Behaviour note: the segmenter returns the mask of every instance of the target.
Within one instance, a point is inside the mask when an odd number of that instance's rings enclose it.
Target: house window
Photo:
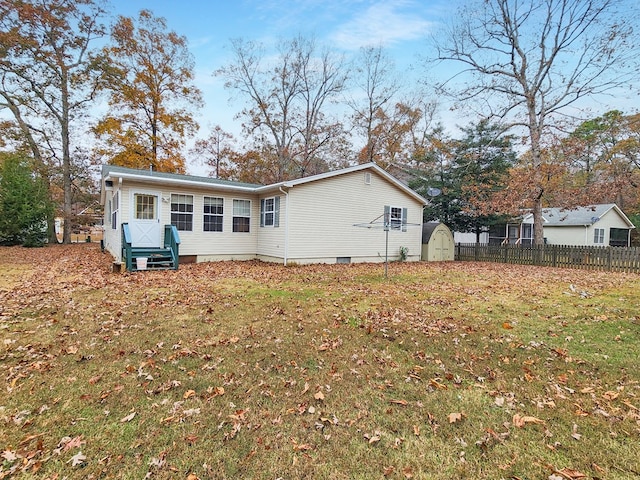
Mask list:
[[[594,231],[594,244],[604,244],[604,236],[605,230],[602,228],[595,228]]]
[[[204,219],[203,230],[210,232],[223,232],[223,198],[217,197],[204,197],[204,204],[203,209]]]
[[[193,195],[171,194],[171,224],[175,226],[178,230],[185,231],[193,231]]]
[[[405,208],[389,206],[384,206],[384,225],[385,229],[399,230],[406,231],[407,221],[407,209]]]
[[[113,194],[112,208],[111,213],[111,228],[113,229],[117,229],[117,216],[119,208],[119,193],[118,191]]]
[[[233,232],[245,232],[245,233],[250,231],[250,224],[251,204],[250,200],[237,200],[233,199]]]
[[[260,215],[260,227],[266,227],[270,226],[275,227],[279,227],[279,219],[280,201],[280,197],[279,196],[271,198],[263,199],[262,198],[260,206],[261,208]]]
[[[629,229],[611,228],[609,231],[609,246],[620,246],[627,247],[628,243]]]
[[[157,197],[154,195],[139,194],[135,194],[135,198],[134,202],[135,206],[135,210],[134,215],[136,220],[155,220],[156,216],[156,201]]]

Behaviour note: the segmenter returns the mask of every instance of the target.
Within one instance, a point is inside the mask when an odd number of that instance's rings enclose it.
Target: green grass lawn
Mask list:
[[[181,265],[178,271],[110,274],[111,258],[92,243],[39,249],[0,248],[0,478],[293,479],[619,479],[640,478],[640,376],[638,356],[640,336],[640,276],[481,263],[393,263],[385,280],[382,264],[286,267],[250,261]]]

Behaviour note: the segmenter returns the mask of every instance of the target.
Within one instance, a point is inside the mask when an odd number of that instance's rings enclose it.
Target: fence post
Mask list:
[[[556,245],[552,245],[552,265],[553,267],[557,267],[557,250]]]
[[[608,271],[611,271],[612,269],[612,262],[613,250],[611,246],[608,247],[607,266]]]

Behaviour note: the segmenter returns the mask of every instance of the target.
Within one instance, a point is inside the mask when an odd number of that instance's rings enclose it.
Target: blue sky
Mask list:
[[[147,9],[166,19],[169,28],[188,38],[190,51],[195,56],[197,84],[203,91],[206,104],[198,117],[202,132],[210,126],[218,124],[224,129],[238,134],[239,122],[233,120],[233,115],[243,107],[240,101],[229,104],[229,92],[224,90],[222,80],[213,76],[213,72],[229,61],[229,40],[237,37],[273,44],[279,39],[292,37],[299,34],[315,37],[319,43],[345,53],[347,57],[355,55],[361,46],[382,44],[404,77],[419,64],[418,56],[427,48],[427,37],[452,2],[437,0],[300,0],[296,1],[276,0],[183,0],[112,0],[113,13],[135,17],[140,10]]]
[[[237,136],[240,122],[233,119],[234,114],[242,109],[241,100],[229,103],[230,92],[224,90],[222,79],[213,77],[213,71],[228,63],[229,58],[228,40],[235,38],[260,41],[271,46],[279,39],[288,39],[299,34],[316,37],[318,43],[344,53],[348,57],[357,53],[359,48],[366,45],[384,45],[387,54],[395,61],[396,68],[403,79],[415,80],[426,75],[419,56],[429,55],[428,36],[456,13],[458,4],[464,0],[173,0],[111,0],[114,14],[136,17],[140,10],[149,8],[155,15],[166,18],[169,29],[187,37],[196,65],[196,84],[204,93],[205,106],[198,116],[202,135],[206,135],[211,126],[218,125]],[[627,113],[635,112],[640,104],[636,94],[630,90],[617,98],[608,97],[604,102],[593,106],[594,115],[598,115],[616,107]],[[443,105],[439,115],[446,127],[455,130],[455,126],[470,119],[459,119]],[[202,173],[197,166],[188,166],[192,173]],[[622,0],[622,4],[633,5],[636,0]],[[436,71],[442,79],[448,75],[442,71]]]

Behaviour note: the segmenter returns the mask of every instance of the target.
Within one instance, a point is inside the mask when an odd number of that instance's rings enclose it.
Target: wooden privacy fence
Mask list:
[[[582,269],[640,273],[640,247],[607,247],[552,245],[500,245],[478,244],[456,244],[455,251],[455,260],[466,261],[477,261],[574,268]]]

